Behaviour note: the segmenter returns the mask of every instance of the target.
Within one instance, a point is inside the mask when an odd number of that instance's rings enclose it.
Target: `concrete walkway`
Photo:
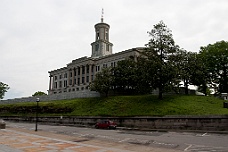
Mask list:
[[[103,141],[93,140],[87,141],[80,137],[71,136],[56,134],[49,132],[39,131],[35,132],[35,131],[16,128],[9,128],[5,129],[0,129],[0,152],[131,152],[133,151],[138,152],[142,151],[143,152],[175,152],[178,150],[173,150],[157,148],[150,147],[137,145],[125,144],[115,143],[111,143]]]

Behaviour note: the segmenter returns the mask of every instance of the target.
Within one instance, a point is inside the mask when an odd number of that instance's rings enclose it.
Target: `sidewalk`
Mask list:
[[[0,129],[0,152],[131,152],[133,151],[138,152],[142,151],[143,152],[175,152],[178,150],[171,150],[167,149],[155,148],[145,146],[128,144],[112,143],[103,141],[93,140],[88,141],[80,137],[71,136],[56,134],[50,132],[38,131],[37,132],[29,130],[22,129],[16,128],[9,128],[5,129]]]

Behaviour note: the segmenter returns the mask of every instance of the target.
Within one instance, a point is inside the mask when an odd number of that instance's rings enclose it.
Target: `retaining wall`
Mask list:
[[[116,122],[118,126],[133,128],[146,129],[157,129],[180,130],[194,130],[217,131],[228,131],[228,115],[224,115],[222,116],[175,116],[153,117],[64,117],[66,116],[62,117],[61,116],[57,117],[39,117],[39,123],[48,124],[60,124],[64,125],[81,126],[94,126],[96,122],[102,119],[107,119],[112,120]],[[9,121],[28,122],[35,122],[35,117],[18,117],[10,116],[8,117],[0,117],[0,119],[9,120]]]
[[[62,100],[67,99],[82,98],[99,97],[100,97],[100,94],[98,92],[92,91],[82,90],[84,91],[70,92],[66,92],[57,94],[47,95],[38,96],[32,97],[27,97],[19,98],[4,100],[0,100],[0,104],[8,104],[24,102],[36,102],[36,99],[39,98],[41,102],[44,101]]]

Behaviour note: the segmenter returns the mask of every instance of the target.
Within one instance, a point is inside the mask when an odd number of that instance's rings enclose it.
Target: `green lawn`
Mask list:
[[[175,95],[165,96],[163,100],[158,100],[157,96],[149,95],[145,95],[141,96],[116,96],[105,98],[93,98],[77,99],[46,102],[39,102],[40,110],[41,115],[57,115],[80,116],[153,116],[176,115],[228,115],[228,109],[223,108],[223,102],[225,101],[214,97],[196,96]],[[0,105],[0,115],[34,115],[36,108],[36,103],[17,103],[19,104]]]

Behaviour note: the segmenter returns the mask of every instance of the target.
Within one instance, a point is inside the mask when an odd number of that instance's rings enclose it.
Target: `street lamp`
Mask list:
[[[36,109],[36,120],[35,131],[37,131],[37,127],[38,119],[38,104],[40,100],[38,97],[36,100],[37,104]]]

